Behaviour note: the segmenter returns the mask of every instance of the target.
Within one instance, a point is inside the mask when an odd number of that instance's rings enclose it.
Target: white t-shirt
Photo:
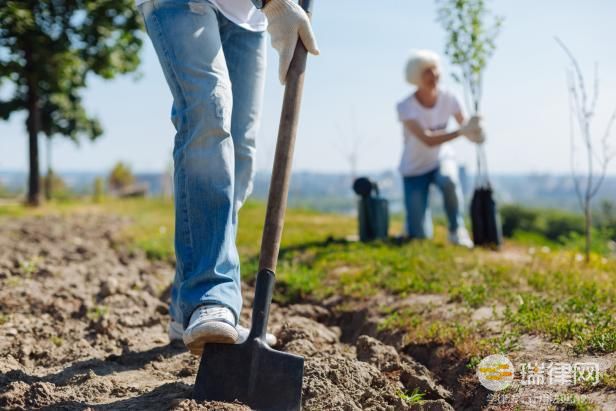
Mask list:
[[[207,0],[211,3],[227,18],[234,23],[243,28],[250,31],[264,31],[267,27],[267,21],[265,14],[255,8],[251,0]],[[137,6],[150,0],[136,0]]]
[[[435,106],[430,108],[422,106],[416,98],[414,93],[402,101],[397,105],[398,117],[401,122],[413,120],[419,123],[423,129],[434,131],[445,130],[451,117],[455,114],[461,112],[461,107],[456,97],[448,91],[439,90]],[[400,173],[404,176],[415,176],[424,174],[438,167],[440,162],[446,159],[454,159],[454,153],[449,143],[445,143],[431,148],[425,144],[403,125],[404,146],[399,168]]]

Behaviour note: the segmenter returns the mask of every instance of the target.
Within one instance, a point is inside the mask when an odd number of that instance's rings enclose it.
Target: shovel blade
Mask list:
[[[301,410],[301,401],[304,361],[302,357],[274,350],[268,346],[260,339],[249,340],[244,343],[236,345],[224,344],[207,344],[204,349],[194,388],[194,398],[199,401],[205,400],[231,402],[236,400],[257,410],[277,411],[296,410]]]

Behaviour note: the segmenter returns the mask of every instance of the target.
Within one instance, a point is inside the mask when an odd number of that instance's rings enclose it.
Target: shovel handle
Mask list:
[[[265,337],[277,263],[283,227],[289,187],[294,147],[298,129],[299,117],[308,52],[299,37],[296,48],[287,74],[285,91],[269,192],[264,228],[262,237],[259,264],[253,308],[252,323],[250,338]],[[310,15],[314,0],[300,0],[300,5]]]
[[[259,266],[259,270],[266,269],[275,272],[281,240],[291,174],[292,159],[297,132],[300,109],[303,92],[304,77],[308,53],[302,42],[298,39],[297,45],[288,71],[278,135],[273,168],[271,178],[264,229],[262,239]],[[301,5],[305,7],[311,7],[313,2],[309,0],[304,0]]]

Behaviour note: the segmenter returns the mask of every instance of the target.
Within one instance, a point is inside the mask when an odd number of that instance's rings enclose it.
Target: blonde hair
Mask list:
[[[424,71],[429,68],[432,67],[440,68],[440,58],[438,54],[429,50],[413,50],[407,62],[405,72],[407,82],[418,87],[421,82],[421,77]]]

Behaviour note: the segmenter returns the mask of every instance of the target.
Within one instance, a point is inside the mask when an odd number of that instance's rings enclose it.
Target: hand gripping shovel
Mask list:
[[[199,401],[206,400],[231,402],[238,400],[256,410],[300,410],[301,400],[304,358],[274,350],[265,343],[266,332],[275,278],[275,270],[279,251],[291,172],[291,167],[294,145],[298,127],[298,122],[307,57],[307,50],[299,40],[288,73],[266,214],[252,315],[252,327],[246,342],[237,345],[221,344],[205,344],[194,388],[194,398]],[[304,0],[299,2],[309,15],[311,11],[312,0]]]

